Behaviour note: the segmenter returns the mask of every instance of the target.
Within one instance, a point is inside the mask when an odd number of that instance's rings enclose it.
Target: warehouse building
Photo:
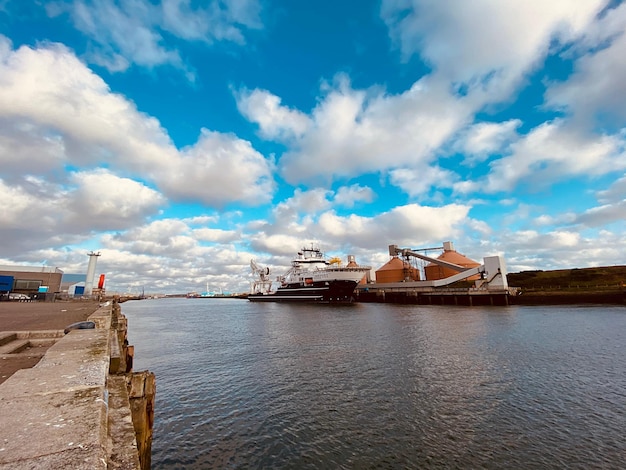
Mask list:
[[[60,292],[63,271],[54,267],[0,265],[0,292],[9,292],[22,293],[35,298],[39,296],[45,297],[46,293],[53,293]]]

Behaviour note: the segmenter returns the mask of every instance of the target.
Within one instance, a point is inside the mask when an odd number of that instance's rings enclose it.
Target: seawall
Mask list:
[[[150,459],[154,403],[156,387],[154,374],[150,372],[132,372],[133,347],[127,343],[127,321],[117,304],[109,302],[100,306],[88,319],[96,325],[94,329],[77,329],[52,337],[55,342],[34,367],[17,371],[0,386],[0,469],[99,469],[150,469]],[[10,349],[12,341],[24,336],[24,332],[13,332],[4,346]]]
[[[462,288],[417,288],[408,284],[395,283],[393,284],[371,284],[364,287],[357,287],[354,293],[355,301],[363,302],[407,304],[428,305],[460,305],[467,306],[490,305],[509,305],[509,300],[512,292],[508,289],[495,290]]]
[[[539,305],[598,304],[626,305],[626,289],[622,287],[599,289],[528,289],[512,287],[505,290],[489,290],[465,288],[455,288],[417,289],[400,285],[388,286],[380,284],[356,288],[354,296],[356,301],[361,302],[395,303],[400,304],[473,306]]]

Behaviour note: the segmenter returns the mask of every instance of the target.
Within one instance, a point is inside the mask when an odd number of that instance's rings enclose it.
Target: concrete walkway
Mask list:
[[[70,323],[87,319],[96,322],[96,329],[74,330],[58,339],[46,352],[39,363],[33,367],[16,371],[0,387],[0,469],[72,469],[139,468],[139,458],[124,374],[112,370],[112,363],[119,364],[119,345],[117,331],[112,325],[112,305],[108,304],[101,306],[91,303],[98,310],[89,312],[90,307],[83,305],[81,309],[62,308],[55,304],[32,305],[39,309],[41,316],[28,311],[29,303],[20,305],[23,324],[65,328]],[[113,393],[109,384],[121,382]],[[42,321],[41,315],[50,315],[48,323]],[[110,435],[112,427],[117,435]],[[50,305],[55,307],[43,313]]]
[[[37,364],[54,341],[37,341],[46,337],[62,337],[64,328],[73,323],[85,320],[98,309],[99,305],[96,301],[61,301],[52,303],[48,302],[22,302],[0,301],[0,385],[18,370],[32,367]],[[16,332],[31,333],[37,332],[37,334],[22,334],[22,341],[26,335],[31,338],[26,347],[16,353],[11,353],[14,349],[7,338],[7,334]],[[50,334],[41,333],[44,331]]]

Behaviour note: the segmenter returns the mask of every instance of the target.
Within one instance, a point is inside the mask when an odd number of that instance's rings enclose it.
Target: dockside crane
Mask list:
[[[272,288],[272,281],[269,276],[270,276],[270,267],[262,267],[257,264],[253,258],[250,262],[250,266],[253,274],[257,278],[253,281],[251,289],[251,293],[262,293],[266,294],[271,292]]]

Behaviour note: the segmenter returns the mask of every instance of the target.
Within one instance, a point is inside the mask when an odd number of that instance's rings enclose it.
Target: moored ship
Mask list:
[[[341,266],[341,259],[335,258],[327,260],[322,253],[319,248],[313,246],[309,248],[303,248],[292,261],[291,267],[284,275],[280,276],[273,282],[269,277],[269,268],[261,268],[252,260],[251,265],[254,274],[258,277],[253,284],[248,299],[252,301],[285,302],[352,303],[354,289],[370,270],[370,266],[358,266],[352,255],[348,256],[348,266]]]

